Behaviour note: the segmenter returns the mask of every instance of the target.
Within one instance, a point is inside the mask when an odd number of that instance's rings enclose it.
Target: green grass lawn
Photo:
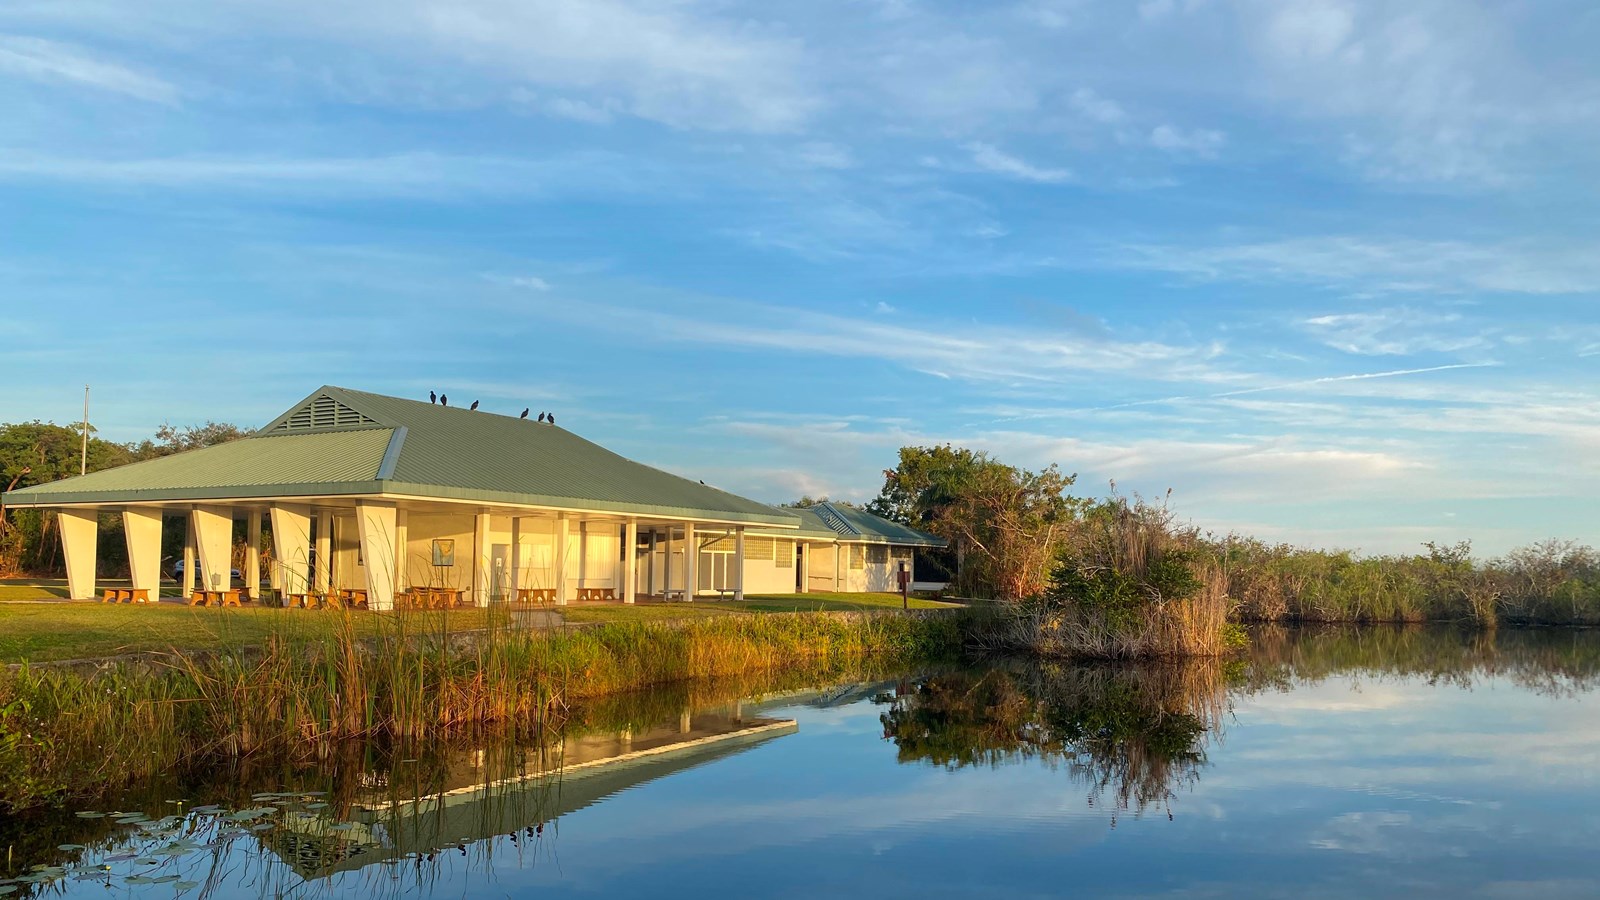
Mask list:
[[[899,594],[813,592],[802,594],[749,595],[745,601],[700,600],[690,603],[651,604],[641,605],[570,606],[559,611],[569,623],[632,621],[659,621],[710,616],[770,612],[849,611],[898,609],[902,607]],[[912,598],[909,606],[914,609],[948,608],[960,605]]]
[[[317,640],[331,633],[347,615],[360,633],[375,634],[393,618],[361,612],[252,608],[207,608],[165,604],[145,606],[73,603],[69,604],[11,604],[0,607],[0,663],[99,657],[140,651],[205,650],[261,644],[275,634],[294,640]],[[438,630],[442,616],[452,630],[482,629],[499,610],[467,609],[444,612],[405,612],[417,629]]]
[[[31,600],[55,598],[66,598],[68,594],[67,589],[63,586],[21,583],[0,583],[0,602],[19,600]]]
[[[276,634],[292,640],[316,640],[328,635],[347,614],[360,632],[372,634],[393,624],[393,616],[360,612],[256,608],[193,608],[170,603],[143,606],[90,603],[0,604],[0,663],[100,657],[141,651],[208,650],[261,644]],[[769,612],[830,611],[899,609],[899,595],[813,593],[751,596],[743,602],[723,601],[636,605],[572,606],[557,609],[568,623],[663,621]],[[409,617],[414,628],[437,630],[442,616],[452,630],[481,629],[506,608],[464,609],[445,612],[410,611],[399,614]],[[32,589],[34,597],[51,596],[39,587],[0,584],[0,591],[19,593]],[[955,606],[947,603],[913,599],[910,606],[920,609]]]

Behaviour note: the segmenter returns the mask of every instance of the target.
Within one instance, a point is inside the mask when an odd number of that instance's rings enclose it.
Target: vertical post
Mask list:
[[[85,386],[80,465],[80,475],[86,474],[87,442],[89,427],[88,415],[90,386],[86,384]]]
[[[319,594],[329,591],[332,581],[332,543],[333,513],[325,510],[317,512],[315,554],[313,576],[313,587]]]
[[[306,507],[274,505],[270,510],[274,548],[274,568],[277,573],[277,586],[285,602],[290,594],[305,594],[309,587],[307,573],[310,563],[311,537],[311,510]]]
[[[664,571],[662,590],[663,597],[668,596],[673,588],[673,568],[671,564],[673,560],[673,544],[674,528],[669,523],[664,530],[664,537],[665,545],[663,567]]]
[[[844,556],[843,552],[844,546],[841,542],[836,541],[834,545],[834,567],[833,592],[838,593],[841,589],[841,584],[842,570],[845,564]]]
[[[475,516],[474,525],[473,568],[472,579],[472,595],[474,605],[481,607],[487,606],[490,599],[490,573],[492,562],[489,556],[489,534],[491,527],[490,513],[480,512]]]
[[[587,578],[589,565],[588,538],[588,520],[579,520],[577,582],[580,590],[589,586]]]
[[[625,525],[623,554],[624,564],[624,578],[623,603],[632,604],[636,602],[638,567],[637,553],[638,531],[637,518],[629,517]]]
[[[194,590],[196,553],[195,552],[195,530],[191,510],[184,515],[185,525],[185,534],[182,582],[180,586],[181,596],[185,600],[189,599]]]
[[[746,556],[746,528],[738,525],[735,530],[734,577],[734,600],[739,601],[744,601],[745,564]]]
[[[394,608],[397,565],[394,556],[396,517],[396,507],[390,504],[358,503],[356,511],[366,582],[368,608],[374,610],[390,610]]]
[[[247,511],[247,552],[242,576],[249,596],[253,599],[259,599],[260,587],[260,566],[262,517],[259,509],[252,508]]]
[[[153,602],[159,599],[161,535],[163,522],[162,510],[158,508],[124,509],[122,516],[129,560],[132,588],[146,590],[148,598]]]
[[[554,552],[556,605],[568,605],[570,598],[568,582],[567,559],[570,534],[570,521],[565,513],[559,513],[557,517]]]
[[[409,590],[409,574],[408,569],[409,559],[408,514],[405,509],[397,509],[395,525],[395,557],[396,562],[395,581],[395,592]]]
[[[97,559],[98,510],[61,510],[57,514],[68,577],[69,594],[72,599],[90,599],[94,596]]]
[[[692,601],[698,586],[698,552],[695,531],[695,526],[693,522],[684,522],[685,584],[685,600]]]
[[[511,578],[510,593],[507,599],[515,600],[518,596],[518,591],[522,588],[523,554],[522,547],[523,525],[523,517],[514,514],[511,519]]]
[[[811,556],[809,543],[797,539],[795,543],[798,557],[797,564],[799,571],[798,590],[801,594],[809,592],[810,573],[809,568]]]
[[[233,518],[231,508],[221,507],[195,507],[190,514],[194,527],[195,542],[199,552],[200,590],[227,590],[231,587],[232,537]]]
[[[646,578],[647,584],[646,593],[652,595],[657,594],[656,585],[656,556],[658,548],[658,532],[652,527],[649,532],[649,547],[647,563],[647,573]]]

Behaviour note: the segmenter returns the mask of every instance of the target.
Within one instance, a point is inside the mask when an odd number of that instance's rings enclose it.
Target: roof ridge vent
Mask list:
[[[856,533],[856,529],[851,526],[838,511],[829,504],[825,502],[817,504],[814,508],[827,526],[832,530],[842,535],[851,535]]]
[[[269,433],[275,433],[356,427],[377,426],[381,423],[337,400],[325,393],[321,393],[285,415],[270,429]]]

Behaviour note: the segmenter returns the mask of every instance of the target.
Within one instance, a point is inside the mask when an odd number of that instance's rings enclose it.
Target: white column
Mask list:
[[[652,527],[649,532],[649,543],[647,560],[646,583],[646,593],[654,596],[658,593],[656,584],[657,576],[657,569],[656,558],[658,550],[658,532]]]
[[[673,568],[671,564],[673,557],[673,527],[669,524],[664,530],[664,543],[662,595],[667,596],[673,588],[672,577]]]
[[[798,589],[800,593],[808,593],[810,577],[809,566],[811,557],[810,544],[797,538],[795,544],[798,554],[797,564],[799,568]]]
[[[307,575],[310,564],[311,534],[311,510],[306,506],[272,506],[270,512],[274,549],[274,568],[277,574],[277,588],[285,601],[289,594],[307,593],[309,587]]]
[[[334,517],[332,511],[318,511],[317,517],[315,564],[313,574],[313,587],[318,592],[325,592],[329,590],[332,582],[332,564],[333,560],[332,543],[332,534]]]
[[[90,599],[95,596],[98,534],[98,511],[62,510],[57,513],[68,578],[70,599]]]
[[[843,552],[844,548],[843,544],[839,542],[835,542],[834,547],[834,567],[833,592],[838,593],[841,589],[841,580],[843,567],[846,563]]]
[[[472,596],[474,605],[482,607],[488,605],[490,598],[490,578],[491,566],[489,538],[491,526],[490,513],[480,512],[475,516],[474,533]]]
[[[260,510],[252,508],[247,511],[247,552],[244,567],[241,574],[249,596],[253,599],[258,599],[260,594],[260,568],[262,519]]]
[[[228,590],[231,586],[232,509],[221,507],[197,507],[191,511],[191,519],[194,525],[195,542],[199,552],[200,588],[204,590]]]
[[[744,586],[746,534],[745,526],[737,526],[735,530],[734,577],[734,600],[739,601],[744,600]]]
[[[148,598],[153,602],[159,599],[161,535],[163,521],[161,508],[135,508],[123,510],[122,515],[133,589],[146,589]]]
[[[366,580],[368,607],[373,610],[391,610],[394,606],[398,567],[395,557],[396,508],[392,504],[364,503],[357,504],[356,513]]]
[[[557,518],[554,542],[554,575],[556,596],[555,603],[559,605],[567,605],[570,599],[567,561],[570,539],[570,521],[565,513],[560,513]]]
[[[578,589],[589,587],[589,520],[585,519],[578,523]]]
[[[409,589],[409,552],[408,529],[408,514],[406,510],[397,508],[395,526],[395,558],[396,562],[395,579],[395,588],[397,592]]]
[[[685,522],[684,527],[685,579],[685,600],[691,600],[695,596],[698,580],[698,554],[694,522]]]
[[[523,586],[523,567],[522,563],[523,555],[522,545],[523,537],[523,517],[513,515],[511,519],[511,584],[508,599],[515,600],[518,592]]]
[[[629,604],[636,603],[638,574],[637,557],[638,527],[636,518],[629,517],[625,526],[623,543],[624,579],[623,602]]]
[[[196,579],[195,570],[196,566],[195,537],[195,531],[191,512],[184,515],[185,531],[183,577],[180,587],[182,599],[188,600],[195,587]]]

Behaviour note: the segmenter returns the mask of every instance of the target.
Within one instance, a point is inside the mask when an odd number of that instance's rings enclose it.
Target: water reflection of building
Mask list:
[[[267,848],[304,878],[316,878],[415,855],[424,856],[507,835],[530,835],[560,818],[628,789],[732,755],[798,730],[795,720],[746,715],[737,703],[726,709],[682,714],[677,721],[645,730],[578,735],[547,746],[463,752],[454,760],[445,779],[431,784],[427,793],[406,794],[393,783],[359,793],[342,823],[324,818],[293,819],[262,837]]]

